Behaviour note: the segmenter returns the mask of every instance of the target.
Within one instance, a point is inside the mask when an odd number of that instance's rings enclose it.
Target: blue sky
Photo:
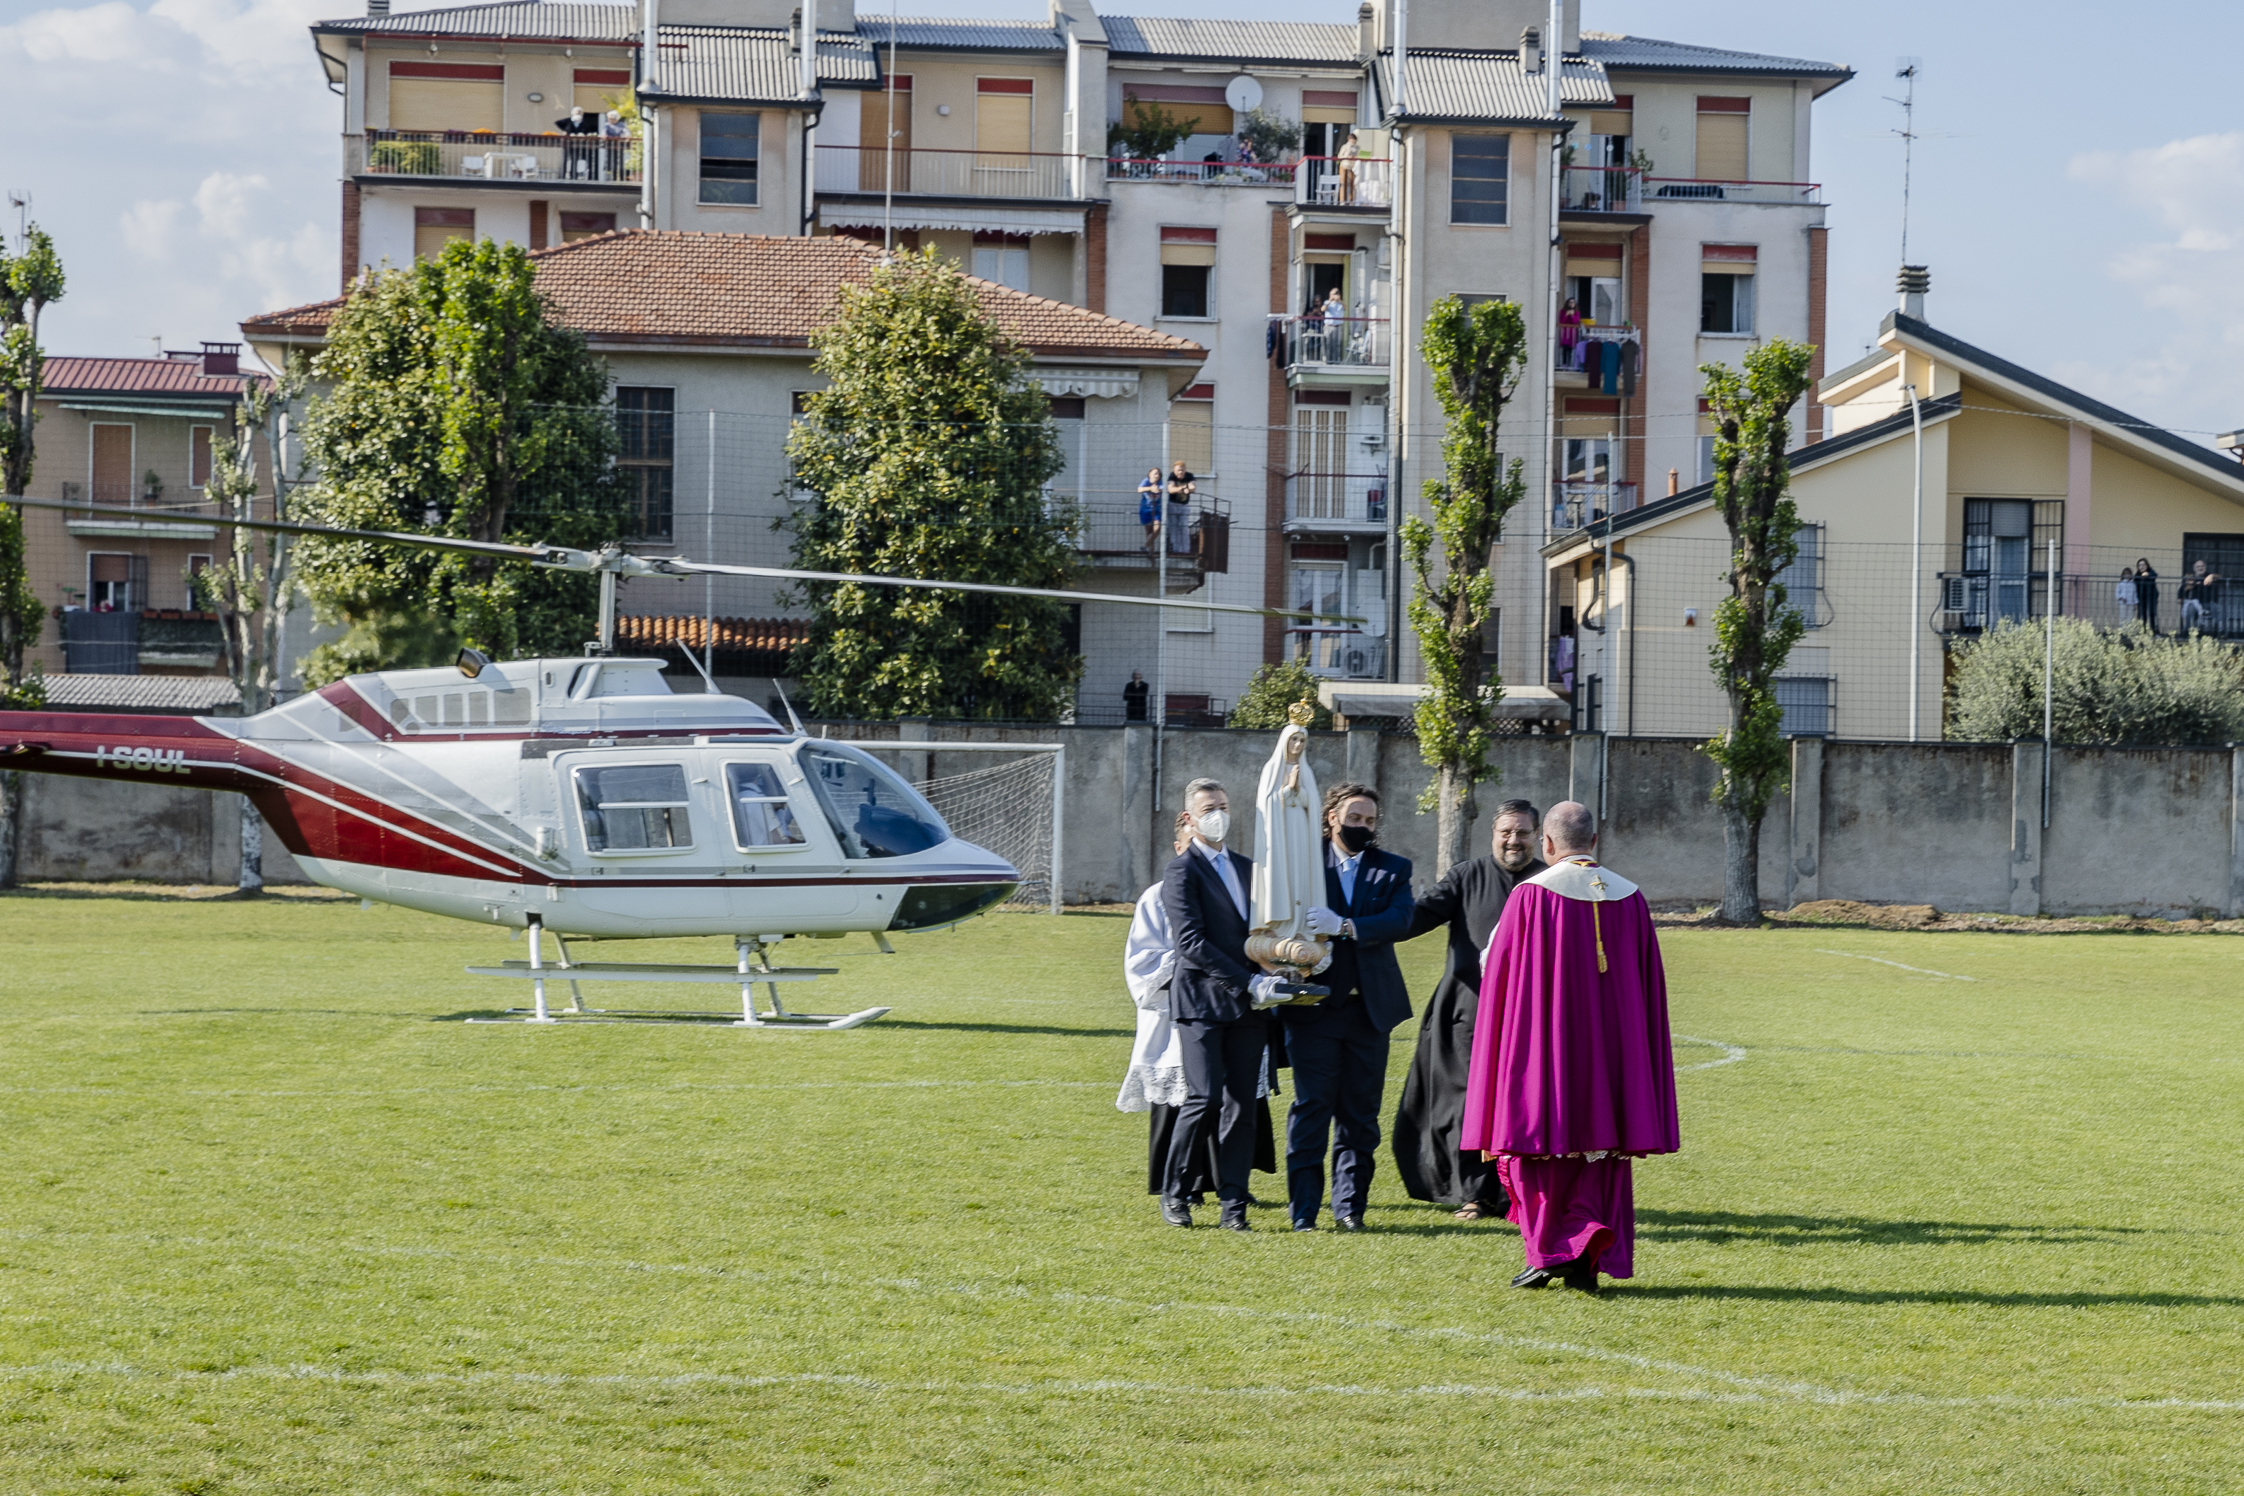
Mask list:
[[[1844,62],[1859,75],[1816,106],[1815,164],[1832,206],[1831,359],[1840,364],[1861,351],[1890,303],[1899,249],[1900,154],[1892,72],[1897,55],[1920,56],[1918,171],[1910,256],[1933,266],[1932,320],[1959,335],[2178,430],[2244,428],[2244,120],[2234,80],[2244,9],[2207,0],[2178,0],[2149,11],[2063,0],[2034,5],[1918,0],[1846,7],[1773,0],[1583,0],[1586,27]],[[59,352],[130,353],[230,336],[242,315],[333,294],[336,285],[340,102],[327,90],[304,27],[313,18],[355,10],[328,0],[0,0],[0,97],[9,101],[11,148],[0,156],[0,187],[31,191],[35,216],[57,235],[71,274],[70,295],[49,314],[50,347]],[[1352,21],[1353,0],[1138,0],[1112,9]],[[916,0],[907,13],[1041,16],[1044,7],[1014,0]]]

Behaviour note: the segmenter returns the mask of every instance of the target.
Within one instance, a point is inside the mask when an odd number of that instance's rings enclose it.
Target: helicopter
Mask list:
[[[1353,622],[1305,612],[1054,589],[735,565],[633,555],[616,544],[596,551],[263,520],[226,519],[239,528],[494,556],[599,577],[598,636],[581,656],[497,662],[466,648],[453,666],[353,674],[247,718],[0,711],[0,762],[10,769],[244,793],[312,881],[363,899],[528,933],[528,960],[466,968],[472,974],[530,982],[532,1005],[490,1020],[543,1023],[715,1017],[586,1008],[579,982],[699,982],[740,988],[739,1028],[851,1029],[886,1015],[885,1006],[827,1015],[789,1010],[779,986],[836,974],[838,967],[775,965],[771,956],[785,941],[869,934],[890,954],[889,934],[947,929],[1004,901],[1021,879],[1006,859],[956,836],[909,781],[859,747],[806,733],[782,693],[788,724],[751,702],[721,693],[705,671],[703,694],[672,693],[659,660],[614,653],[619,577],[720,575],[954,591]],[[731,938],[733,966],[577,961],[568,939]],[[569,985],[571,1005],[558,1013],[548,999],[549,980]],[[8,504],[76,511],[85,505],[8,496]],[[208,518],[143,515],[144,521],[208,525]],[[560,963],[544,958],[549,933]]]

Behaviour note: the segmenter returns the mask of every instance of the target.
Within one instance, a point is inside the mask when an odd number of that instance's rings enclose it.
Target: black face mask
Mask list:
[[[1337,828],[1337,839],[1351,856],[1359,854],[1373,843],[1375,836],[1374,828],[1357,825],[1345,825]]]

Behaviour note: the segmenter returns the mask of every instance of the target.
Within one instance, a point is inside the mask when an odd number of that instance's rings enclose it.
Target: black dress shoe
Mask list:
[[[1178,1227],[1190,1227],[1194,1223],[1190,1206],[1184,1199],[1177,1197],[1163,1197],[1161,1207],[1162,1218],[1167,1224]]]
[[[1220,1223],[1222,1229],[1245,1232],[1253,1229],[1247,1218],[1245,1202],[1227,1202],[1223,1205]]]
[[[1563,1272],[1563,1279],[1568,1289],[1593,1294],[1599,1293],[1598,1270],[1593,1260],[1583,1259],[1567,1265]]]
[[[1362,1232],[1365,1228],[1364,1223],[1360,1215],[1342,1215],[1336,1217],[1336,1229],[1347,1233]]]
[[[1513,1278],[1510,1285],[1516,1288],[1538,1290],[1546,1288],[1552,1278],[1552,1272],[1543,1268],[1529,1267]]]

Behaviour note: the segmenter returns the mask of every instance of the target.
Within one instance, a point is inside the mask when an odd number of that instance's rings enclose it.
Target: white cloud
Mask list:
[[[70,276],[70,293],[50,312],[49,333],[57,352],[140,352],[158,327],[174,339],[228,338],[245,315],[334,293],[336,284],[340,102],[327,88],[306,28],[312,20],[361,8],[348,0],[99,0],[20,13],[0,25],[0,97],[8,98],[16,132],[0,185],[31,190],[34,218],[55,235]]]
[[[2074,181],[2101,189],[2139,213],[2142,237],[2111,256],[2104,268],[2112,280],[2131,289],[2149,316],[2126,337],[2119,357],[2096,363],[2076,361],[2064,374],[2160,420],[2205,431],[2244,424],[2244,279],[2244,131],[2184,138],[2140,150],[2091,152],[2073,158],[2068,172]]]

